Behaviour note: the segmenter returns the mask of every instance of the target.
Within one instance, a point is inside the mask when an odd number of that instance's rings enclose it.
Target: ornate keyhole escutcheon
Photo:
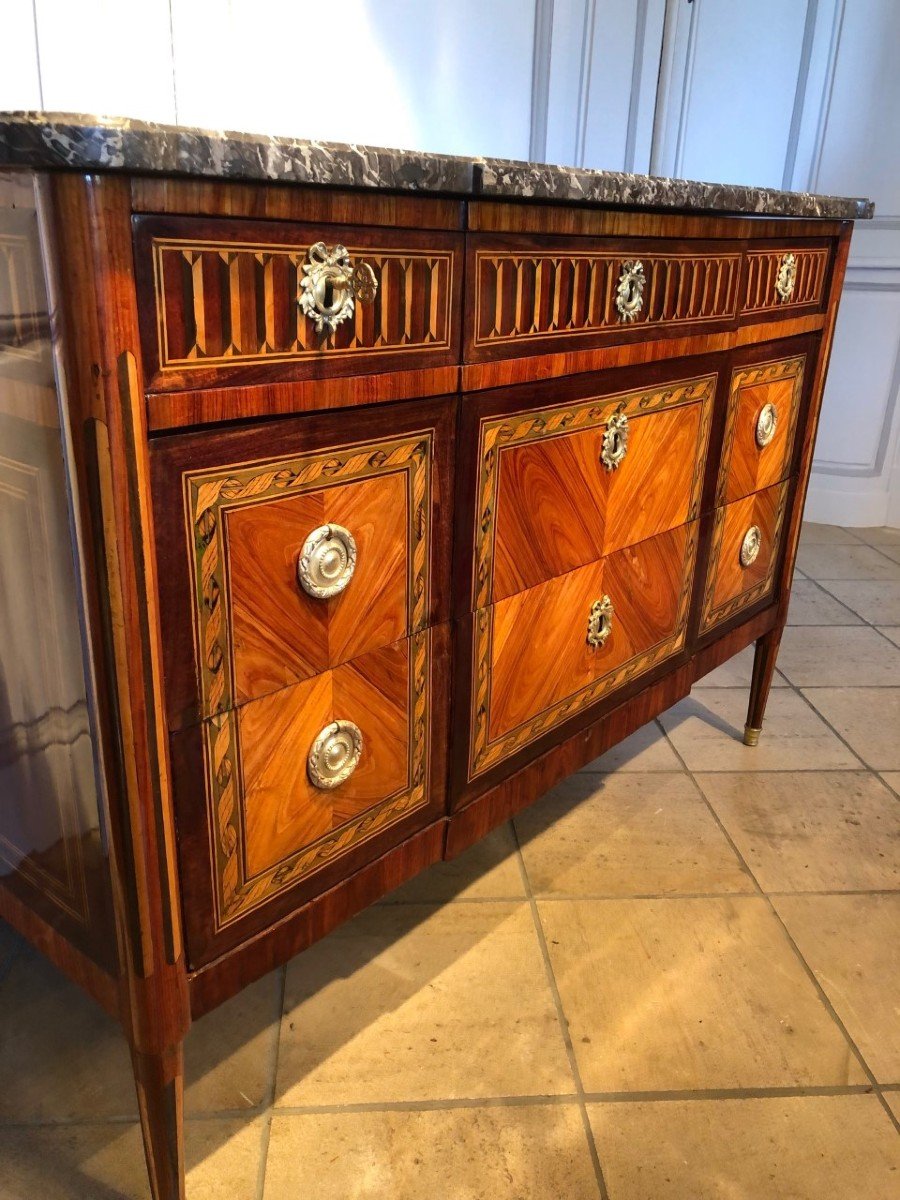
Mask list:
[[[346,588],[353,576],[357,560],[357,549],[355,540],[349,530],[340,525],[330,524],[318,527],[309,534],[297,559],[297,576],[300,587],[308,594],[318,599],[327,599],[339,594]]]
[[[785,302],[789,301],[793,293],[796,281],[797,265],[796,256],[792,253],[787,253],[782,256],[777,273],[775,285],[776,291],[781,301]]]
[[[642,262],[638,259],[623,262],[616,290],[616,305],[620,322],[631,322],[637,318],[643,307],[643,295],[646,279]]]
[[[777,407],[771,403],[766,403],[760,411],[756,422],[755,437],[757,446],[761,449],[767,446],[772,440],[776,431],[778,418]]]
[[[611,634],[614,609],[612,602],[609,596],[605,594],[591,605],[588,622],[587,644],[595,648],[603,646]]]
[[[319,790],[329,790],[338,787],[352,775],[359,763],[363,746],[362,732],[356,724],[347,720],[336,720],[321,730],[315,739],[309,751],[307,768],[310,781]]]
[[[629,424],[627,416],[623,413],[615,413],[608,421],[603,438],[601,452],[601,462],[606,469],[611,471],[616,469],[624,459],[627,452],[629,433]]]
[[[377,292],[378,282],[372,267],[364,261],[354,264],[345,246],[338,244],[330,248],[320,241],[309,247],[308,262],[303,265],[298,302],[302,312],[315,322],[317,332],[327,335],[332,333],[338,325],[353,316],[356,299],[365,304],[372,302]]]
[[[740,563],[743,568],[748,568],[755,562],[760,551],[762,538],[760,528],[754,524],[746,532],[742,541],[740,551]]]

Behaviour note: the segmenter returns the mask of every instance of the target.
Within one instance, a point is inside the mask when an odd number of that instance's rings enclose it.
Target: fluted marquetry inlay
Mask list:
[[[790,306],[820,304],[824,295],[829,252],[827,247],[792,250],[788,256],[782,248],[747,252],[747,269],[742,308],[746,312],[762,312]],[[793,284],[789,291],[783,286],[779,291],[779,280],[783,278],[785,258],[792,258]]]
[[[452,254],[448,251],[380,250],[347,246],[347,253],[370,268],[374,292],[370,303],[358,304],[332,332],[318,330],[299,302],[310,249],[309,245],[274,245],[156,239],[152,243],[161,371],[194,367],[301,359],[320,354],[336,355],[442,349],[450,345],[452,273]]]
[[[475,345],[494,345],[513,340],[594,333],[608,329],[622,329],[622,312],[616,301],[626,255],[610,253],[527,254],[484,250],[476,253],[476,292]],[[642,304],[629,319],[633,325],[696,323],[730,318],[736,314],[741,255],[737,252],[705,255],[641,254]]]

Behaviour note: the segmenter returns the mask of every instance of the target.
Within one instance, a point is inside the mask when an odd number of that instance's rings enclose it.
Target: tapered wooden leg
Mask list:
[[[183,1048],[180,1044],[163,1054],[146,1055],[134,1049],[132,1057],[146,1158],[153,1200],[185,1200],[185,1176],[183,1118],[183,1097],[184,1083]]]
[[[778,626],[756,642],[747,720],[743,740],[745,745],[753,747],[758,744],[782,635],[783,627]]]

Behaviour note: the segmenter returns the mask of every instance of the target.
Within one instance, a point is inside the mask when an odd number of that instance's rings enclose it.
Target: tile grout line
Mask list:
[[[804,956],[768,893],[761,886],[754,873],[725,828],[699,781],[690,773],[694,784],[728,839],[744,868],[759,890],[760,898],[764,900],[775,919],[781,928],[802,968],[812,984],[825,1008],[843,1035],[847,1044],[870,1081],[871,1087],[895,1128],[900,1132],[900,1123],[883,1096],[878,1081],[808,962]]]
[[[286,1106],[278,1110],[279,1117],[298,1118],[310,1116],[397,1112],[433,1112],[506,1108],[581,1107],[583,1103],[626,1103],[669,1102],[736,1099],[871,1095],[874,1091],[869,1083],[840,1085],[808,1085],[680,1090],[657,1090],[569,1093],[556,1094],[458,1098],[410,1101],[378,1101],[328,1105]],[[13,1131],[93,1128],[107,1126],[139,1126],[137,1115],[109,1115],[101,1117],[83,1117],[13,1121],[0,1121],[0,1135]],[[199,1125],[247,1118],[252,1111],[243,1108],[185,1115],[186,1125]],[[900,1084],[879,1085],[879,1090],[889,1094],[900,1094]]]
[[[869,765],[823,713],[818,709],[801,688],[788,679],[788,686],[801,700],[823,723],[857,761],[865,772],[872,774],[873,770]]]
[[[869,1080],[873,1089],[894,1127],[900,1132],[900,1123],[883,1096],[876,1078],[837,1012],[815,974],[803,955],[768,893],[764,890],[746,860],[729,834],[701,784],[685,764],[686,769],[695,787],[706,804],[740,862],[783,931],[798,960],[817,992],[826,1010],[836,1024]],[[668,732],[664,731],[673,751],[680,760],[685,762],[669,737]]]
[[[895,643],[883,633],[876,623],[870,621],[848,603],[832,593],[824,586],[826,582],[849,583],[887,583],[896,582],[900,585],[900,580],[873,580],[869,579],[851,580],[846,579],[821,581],[813,576],[807,576],[807,581],[811,582],[826,596],[848,610],[862,622],[862,627],[872,629],[885,641],[893,647],[897,648]],[[805,627],[823,628],[823,627],[843,629],[860,627],[852,625],[847,626],[822,623]]]
[[[278,991],[277,1029],[273,1054],[271,1060],[271,1080],[267,1100],[261,1107],[263,1125],[260,1137],[260,1158],[257,1179],[256,1200],[264,1200],[270,1142],[277,1088],[277,1082],[284,1017],[284,1010],[286,994],[286,986],[287,964],[283,964],[280,970],[280,985]]]
[[[739,849],[703,790],[692,771],[688,768],[685,760],[669,736],[668,730],[663,729],[664,735],[677,759],[682,763],[683,768],[695,790],[709,811],[715,823],[728,843],[755,890],[751,895],[756,897],[765,894],[754,874],[750,869]]]
[[[550,957],[537,903],[534,896],[521,848],[518,832],[514,821],[510,821],[510,828],[515,847],[522,882],[531,913],[536,937],[543,960],[547,978],[567,1056],[571,1075],[576,1089],[577,1101],[589,1153],[593,1167],[600,1200],[610,1200],[609,1194],[585,1102],[585,1091],[578,1066],[568,1020],[564,1010],[555,974]]]
[[[584,900],[599,901],[684,899],[719,899],[756,897],[759,893],[753,890],[744,891],[713,890],[692,892],[674,891],[648,893],[614,892],[591,892],[587,891],[571,892],[537,893],[535,899],[542,903],[574,902]],[[392,901],[384,907],[401,908],[442,907],[446,905],[508,905],[521,904],[526,897],[519,895],[510,896],[456,897],[436,902],[417,900]],[[769,895],[792,896],[894,895],[900,893],[899,886],[876,888],[821,888],[788,890],[782,889],[769,891]],[[870,774],[870,772],[846,770],[845,774]],[[753,775],[768,775],[774,772],[754,772]]]

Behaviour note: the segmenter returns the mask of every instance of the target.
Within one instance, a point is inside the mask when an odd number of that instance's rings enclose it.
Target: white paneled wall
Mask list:
[[[13,109],[33,109],[42,107],[41,85],[36,44],[35,16],[32,0],[2,0],[0,7],[0,110]]]
[[[693,0],[692,5],[683,0],[670,6],[670,22],[666,50],[668,87],[661,92],[661,109],[657,124],[658,140],[654,156],[654,171],[666,175],[782,188],[798,97],[798,77],[807,38],[807,23],[816,7],[805,0]]]
[[[186,124],[413,147],[441,152],[539,158],[582,165],[873,196],[879,211],[874,224],[858,224],[835,345],[808,510],[813,519],[900,524],[900,70],[900,4],[895,0],[450,0],[344,0],[330,4],[305,0],[0,0],[0,108],[36,108],[124,115]]]
[[[639,0],[627,5],[618,0],[552,0],[552,35],[549,45],[537,48],[549,56],[549,79],[546,145],[533,147],[534,154],[548,161],[578,165],[602,165],[615,169],[646,172],[649,167],[657,82],[665,14],[665,0]]]
[[[440,152],[527,156],[529,144],[535,0],[455,0],[451,3],[425,3],[414,0],[354,0],[317,4],[285,0],[171,0],[178,119],[183,124],[269,131],[280,134],[421,148]]]
[[[54,111],[98,112],[111,115],[135,115],[150,120],[173,122],[176,112],[173,79],[169,5],[167,0],[35,0],[2,0],[2,9],[33,10],[33,27],[36,31],[43,108]]]
[[[838,193],[854,190],[871,196],[876,202],[876,219],[856,226],[824,403],[822,423],[808,510],[822,520],[836,521],[849,512],[857,525],[900,524],[900,185],[900,73],[897,56],[900,45],[900,5],[894,0],[837,0],[828,7],[834,48],[832,71],[822,95],[819,141],[808,181],[812,189]]]
[[[890,0],[669,0],[652,164],[659,173],[872,197],[878,213],[875,221],[856,224],[846,287],[838,322],[807,509],[810,519],[860,525],[900,523],[900,238],[900,4]]]

